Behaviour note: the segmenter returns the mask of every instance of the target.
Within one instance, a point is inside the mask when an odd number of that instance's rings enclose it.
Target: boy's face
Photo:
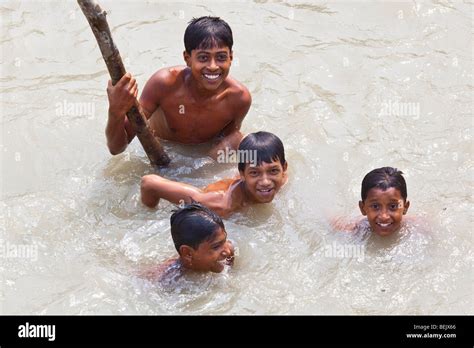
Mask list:
[[[219,273],[224,269],[224,265],[231,262],[234,255],[234,250],[232,244],[226,239],[227,235],[226,231],[219,227],[219,230],[213,235],[211,239],[203,242],[195,249],[190,248],[189,261],[190,268],[196,271],[205,272],[212,272]]]
[[[193,49],[190,54],[185,51],[183,53],[187,66],[191,68],[192,75],[197,82],[199,86],[207,90],[213,91],[217,89],[228,76],[233,57],[231,52],[228,47],[214,47],[209,49]]]
[[[362,214],[367,217],[371,228],[373,232],[381,236],[387,236],[397,231],[400,227],[403,215],[405,215],[409,207],[409,202],[404,200],[399,190],[393,187],[384,191],[378,188],[373,188],[368,191],[367,198],[363,201],[358,202]]]
[[[258,203],[268,203],[272,201],[275,195],[286,182],[287,178],[286,172],[287,168],[287,162],[283,166],[279,160],[278,160],[270,163],[262,162],[257,166],[246,165],[244,171],[240,173],[241,180],[245,183],[246,192],[250,195],[252,200]]]

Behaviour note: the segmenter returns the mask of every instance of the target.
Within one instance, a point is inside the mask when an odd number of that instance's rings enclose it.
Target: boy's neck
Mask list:
[[[192,270],[192,267],[184,260],[180,256],[176,261],[176,265],[182,270],[180,271],[191,270]]]
[[[243,181],[241,180],[239,184],[240,193],[241,193],[240,201],[240,205],[243,206],[250,204],[252,204],[257,203],[248,191],[245,181]]]

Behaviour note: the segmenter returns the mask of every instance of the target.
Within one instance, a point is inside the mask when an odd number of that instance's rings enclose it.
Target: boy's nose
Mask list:
[[[223,251],[223,256],[227,257],[225,258],[232,256],[233,252],[233,247],[229,241],[227,241],[224,246]]]
[[[216,63],[215,59],[211,59],[210,62],[209,66],[208,67],[209,70],[218,70],[219,68],[217,64]]]
[[[387,210],[382,210],[382,211],[379,216],[380,220],[385,221],[390,219],[390,216]]]
[[[263,186],[269,185],[271,184],[271,180],[269,178],[266,174],[264,174],[261,179],[260,184]]]

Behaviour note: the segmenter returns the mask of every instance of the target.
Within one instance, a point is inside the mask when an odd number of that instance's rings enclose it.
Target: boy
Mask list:
[[[193,202],[193,203],[185,205],[173,213],[170,219],[172,239],[179,256],[166,262],[157,269],[149,271],[146,278],[162,281],[166,279],[175,279],[175,276],[181,274],[187,270],[198,272],[210,272],[219,273],[223,271],[225,265],[232,265],[234,260],[234,249],[231,243],[227,239],[227,234],[222,219],[213,212],[199,203]]]
[[[403,215],[407,213],[410,203],[407,199],[407,193],[406,182],[402,175],[403,173],[395,168],[389,167],[384,167],[373,170],[366,175],[362,182],[361,195],[362,200],[358,202],[362,215],[366,216],[372,231],[381,236],[386,236],[392,234],[400,229]]]
[[[240,144],[237,153],[248,159],[254,157],[252,163],[239,160],[238,168],[240,176],[234,179],[225,179],[212,184],[202,190],[187,184],[171,181],[154,174],[143,176],[141,183],[141,198],[143,203],[149,207],[156,207],[161,197],[176,204],[181,201],[188,202],[196,201],[213,210],[222,217],[226,217],[245,206],[256,203],[268,203],[272,201],[275,195],[287,181],[287,163],[285,159],[284,148],[280,139],[272,133],[266,132],[258,132],[247,135]]]
[[[333,224],[336,229],[351,230],[357,229],[363,223],[367,221],[372,232],[380,236],[386,236],[391,235],[398,231],[401,227],[403,216],[407,213],[410,203],[407,199],[407,190],[406,183],[401,171],[391,167],[384,167],[375,169],[365,175],[361,187],[361,201],[359,201],[359,207],[362,215],[367,217],[367,219],[362,219],[358,222],[351,224],[345,224],[338,221]]]
[[[186,144],[195,144],[213,141],[213,147],[208,155],[215,159],[218,150],[228,147],[235,150],[242,138],[240,131],[241,124],[251,105],[251,97],[247,88],[228,75],[233,57],[232,47],[233,43],[232,30],[226,22],[217,17],[201,17],[190,21],[184,36],[185,50],[183,54],[186,65],[164,68],[156,72],[146,83],[139,101],[141,107],[149,121],[152,130],[158,138]],[[114,156],[124,151],[135,135],[125,115],[133,104],[138,94],[138,87],[135,79],[128,72],[114,87],[109,80],[107,91],[109,102],[109,114],[106,128],[107,146]]]

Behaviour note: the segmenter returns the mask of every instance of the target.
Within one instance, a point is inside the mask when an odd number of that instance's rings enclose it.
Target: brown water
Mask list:
[[[101,1],[127,68],[136,76],[140,87],[159,67],[182,64],[182,39],[187,22],[193,17],[210,14],[223,17],[233,27],[235,60],[230,73],[250,88],[254,103],[243,125],[243,132],[266,130],[276,133],[285,143],[291,180],[272,204],[251,208],[224,221],[230,237],[240,250],[235,267],[220,274],[183,278],[167,289],[136,276],[142,270],[175,255],[169,231],[171,204],[163,203],[157,211],[144,208],[139,199],[140,176],[153,171],[136,139],[124,154],[112,158],[106,149],[104,131],[108,104],[105,89],[109,77],[88,24],[74,1],[2,1],[0,5],[1,25],[1,190],[1,314],[250,314],[432,314],[473,312],[472,281],[472,128],[472,5],[459,2],[266,2],[162,2]],[[411,206],[408,215],[417,216],[422,223],[403,229],[398,236],[382,240],[366,234],[349,235],[330,231],[329,218],[341,216],[358,216],[359,183],[370,169],[388,165],[397,167],[405,172]],[[174,161],[162,175],[199,186],[236,174],[233,166],[214,163],[198,149],[165,144]],[[332,253],[340,246],[354,246],[364,254],[345,253],[342,258]]]

